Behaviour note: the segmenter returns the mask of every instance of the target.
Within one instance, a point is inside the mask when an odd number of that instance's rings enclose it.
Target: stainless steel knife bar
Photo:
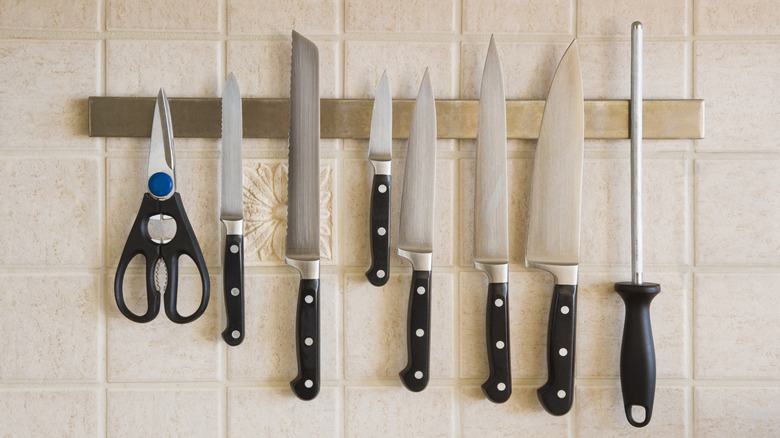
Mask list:
[[[89,97],[89,137],[150,137],[155,98],[137,97]],[[700,99],[671,99],[667,100],[643,100],[643,137],[647,139],[702,139],[705,133],[705,101]],[[369,139],[373,99],[321,99],[321,138]],[[169,98],[174,134],[178,138],[221,138],[221,98]],[[243,138],[289,138],[289,99],[242,98],[243,119],[250,122],[243,124]],[[629,100],[585,100],[585,139],[629,139]],[[438,139],[475,139],[477,130],[478,100],[436,100]],[[507,137],[511,139],[538,139],[545,100],[507,100]],[[414,100],[393,100],[393,138],[408,139]]]

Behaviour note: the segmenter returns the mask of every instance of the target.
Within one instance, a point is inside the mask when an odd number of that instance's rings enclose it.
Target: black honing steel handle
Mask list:
[[[365,275],[373,286],[382,286],[386,284],[389,278],[389,268],[390,252],[389,235],[390,225],[391,175],[374,174],[370,205],[370,238],[372,262],[371,266]]]
[[[555,284],[549,319],[547,352],[548,364],[548,380],[546,384],[537,390],[538,397],[545,410],[552,415],[564,415],[570,410],[573,400],[574,383],[576,308],[576,297],[577,285],[563,285]]]
[[[412,276],[408,313],[407,347],[408,361],[407,365],[399,374],[405,387],[414,392],[422,391],[427,386],[429,379],[429,366],[430,316],[430,297],[431,271],[414,271]]]
[[[620,360],[620,372],[622,393],[627,420],[633,427],[642,427],[648,424],[651,418],[654,400],[656,381],[656,366],[654,345],[650,317],[650,303],[660,291],[660,285],[653,283],[644,283],[640,285],[636,285],[630,282],[615,283],[614,289],[622,298],[626,308]],[[633,407],[644,408],[644,417],[637,421],[632,412]]]
[[[320,387],[320,340],[319,317],[319,279],[302,279],[300,283],[297,310],[296,333],[296,346],[298,362],[298,376],[290,382],[291,387],[296,396],[303,400],[312,400],[318,395]]]
[[[244,292],[243,235],[226,235],[223,274],[223,286],[227,320],[227,325],[221,336],[229,346],[238,346],[244,339],[245,333],[244,310],[245,301]]]
[[[512,391],[511,378],[509,329],[508,323],[509,317],[507,297],[508,293],[508,283],[490,283],[488,287],[488,293],[486,315],[486,328],[487,354],[489,369],[489,377],[482,387],[483,392],[488,399],[496,403],[502,403],[508,400]]]

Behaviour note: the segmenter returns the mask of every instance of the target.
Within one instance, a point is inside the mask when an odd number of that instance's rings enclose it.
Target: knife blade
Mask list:
[[[368,279],[374,286],[382,286],[388,282],[389,275],[390,244],[389,246],[391,184],[392,126],[392,100],[389,82],[385,71],[377,88],[373,107],[369,145],[369,158],[374,168],[374,172],[370,202],[370,236],[372,260],[371,266],[365,274]]]
[[[656,378],[655,354],[649,309],[651,302],[661,290],[660,284],[643,282],[642,182],[642,37],[643,31],[641,22],[634,22],[632,26],[630,126],[631,148],[631,188],[632,258],[633,277],[631,282],[619,282],[614,285],[614,289],[621,297],[625,305],[625,321],[621,346],[620,367],[621,386],[625,412],[628,422],[635,427],[643,427],[648,424],[651,418],[654,401]]]
[[[491,36],[483,73],[480,93],[476,148],[476,165],[474,241],[474,266],[487,274],[489,283],[487,296],[486,319],[486,333],[489,376],[482,389],[487,398],[496,403],[506,402],[512,393],[508,317],[508,235],[506,133],[506,107],[502,71],[494,38]]]
[[[548,362],[548,382],[537,391],[541,404],[552,415],[562,415],[568,412],[573,402],[577,275],[578,271],[581,209],[582,173],[584,154],[584,103],[577,41],[574,40],[564,54],[556,70],[545,106],[534,160],[529,212],[529,224],[525,259],[526,266],[546,270],[553,274],[555,281],[548,328],[547,358]]]
[[[434,200],[437,131],[435,102],[428,70],[426,68],[414,107],[409,134],[400,216],[398,254],[409,260],[413,268],[408,311],[407,349],[408,359],[407,365],[400,373],[401,380],[408,390],[417,392],[423,390],[427,385],[429,378],[430,302],[431,270],[433,243]]]
[[[221,334],[226,343],[232,346],[240,345],[244,338],[244,286],[243,233],[242,142],[242,109],[239,88],[234,75],[230,73],[226,82],[222,98],[222,151],[221,220],[225,228],[225,244],[223,270],[223,287],[227,319],[227,326]]]
[[[289,157],[288,186],[288,219],[286,241],[286,263],[298,270],[301,276],[298,296],[296,326],[296,347],[298,363],[298,375],[290,383],[294,394],[304,400],[311,400],[318,395],[320,385],[319,292],[320,225],[319,221],[320,189],[319,145],[320,137],[319,64],[318,50],[315,44],[293,30],[292,44]]]

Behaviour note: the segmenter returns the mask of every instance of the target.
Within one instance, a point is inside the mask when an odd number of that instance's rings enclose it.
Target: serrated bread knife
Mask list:
[[[552,415],[563,415],[569,411],[573,402],[577,282],[578,276],[583,158],[584,150],[584,105],[578,47],[575,39],[568,48],[557,67],[546,102],[534,159],[526,253],[526,266],[549,271],[554,277],[555,283],[549,317],[547,346],[548,382],[536,392],[542,405]]]

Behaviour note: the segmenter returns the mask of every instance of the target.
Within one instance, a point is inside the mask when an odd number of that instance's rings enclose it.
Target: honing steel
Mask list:
[[[489,284],[487,293],[486,324],[487,355],[489,370],[489,376],[482,389],[487,398],[496,403],[506,402],[512,393],[511,379],[508,300],[508,235],[506,133],[506,107],[502,73],[494,38],[491,37],[483,72],[479,101],[479,109],[476,145],[476,167],[474,239],[474,266],[487,274]]]
[[[301,276],[297,306],[296,341],[298,364],[298,376],[290,383],[294,393],[303,400],[311,400],[317,396],[320,386],[319,274],[320,242],[320,171],[319,158],[320,126],[319,81],[319,58],[317,46],[294,30],[292,36],[292,46],[288,194],[288,220],[286,240],[286,263],[299,271]]]
[[[236,346],[244,340],[244,280],[243,243],[242,132],[242,109],[239,88],[234,75],[230,73],[226,82],[222,98],[222,159],[221,212],[220,219],[225,228],[225,245],[223,269],[223,286],[227,320],[227,326],[221,334],[227,345]]]
[[[428,70],[426,69],[415,104],[411,121],[407,152],[400,216],[398,254],[410,261],[413,269],[409,299],[407,340],[408,360],[407,366],[400,372],[401,381],[409,390],[417,392],[425,389],[429,380],[430,302],[431,271],[433,244],[434,199],[436,146],[437,132],[435,103]]]
[[[656,363],[649,308],[651,302],[660,291],[660,284],[643,282],[642,182],[642,46],[643,30],[641,22],[634,22],[632,26],[631,51],[631,86],[630,117],[631,159],[631,211],[632,251],[632,281],[615,283],[614,289],[625,302],[625,319],[620,360],[621,386],[625,412],[628,422],[634,427],[642,427],[648,424],[651,418],[653,406],[656,380]]]
[[[369,145],[369,159],[374,167],[374,172],[370,202],[370,237],[372,260],[371,266],[365,275],[372,285],[381,286],[386,284],[389,278],[390,246],[389,242],[391,191],[392,117],[392,100],[389,82],[385,71],[378,85],[373,107]]]
[[[583,157],[584,151],[584,103],[577,41],[574,40],[561,59],[554,76],[546,103],[535,153],[530,201],[529,224],[525,259],[527,266],[549,271],[554,277],[555,283],[550,311],[547,342],[548,380],[537,392],[541,404],[552,415],[563,415],[569,411],[573,402],[577,280],[578,275]]]
[[[192,227],[187,217],[180,195],[176,190],[175,161],[173,138],[173,129],[167,97],[164,90],[160,88],[154,109],[147,174],[147,191],[144,195],[139,211],[130,231],[117,268],[114,286],[115,299],[121,313],[134,322],[144,323],[153,320],[159,312],[162,290],[166,291],[163,296],[165,313],[171,321],[182,324],[193,321],[202,315],[208,304],[210,292],[210,283],[206,264]],[[177,308],[178,276],[178,259],[183,255],[190,257],[198,268],[202,283],[201,302],[195,311],[187,316],[180,315]],[[126,270],[132,259],[138,255],[144,255],[146,270],[147,310],[143,315],[135,314],[126,307],[123,292],[123,281]],[[158,226],[164,231],[164,222],[175,221],[175,229],[172,237],[163,232],[157,234]]]

